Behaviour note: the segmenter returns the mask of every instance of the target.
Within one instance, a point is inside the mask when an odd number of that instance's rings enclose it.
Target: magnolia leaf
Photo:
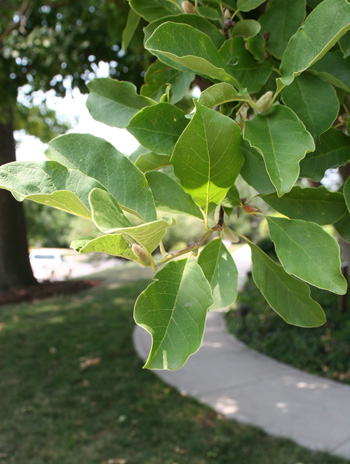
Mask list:
[[[146,177],[149,185],[152,191],[157,208],[167,211],[187,214],[203,219],[203,215],[201,211],[189,194],[185,193],[181,186],[174,180],[166,174],[159,172],[147,172]]]
[[[139,141],[141,145],[158,154],[167,155],[171,155],[175,144],[188,123],[188,119],[186,119],[183,111],[176,107],[168,103],[160,103],[150,107],[145,108],[141,111],[132,119],[126,129]]]
[[[222,16],[216,9],[208,7],[198,7],[197,10],[198,14],[210,20],[220,20]]]
[[[308,68],[325,55],[328,50],[350,29],[350,3],[346,0],[324,0],[308,15],[304,23],[291,38],[282,57],[281,68],[281,81],[286,85],[291,84],[295,77],[299,75]]]
[[[138,26],[140,20],[140,16],[131,8],[129,11],[127,21],[125,28],[123,32],[122,43],[122,48],[124,52],[126,51],[131,40]]]
[[[166,64],[182,71],[192,72],[202,75],[211,79],[228,82],[239,88],[239,84],[236,79],[229,74],[225,68],[225,63],[214,44],[208,36],[191,26],[186,24],[178,24],[174,22],[168,22],[161,25],[157,28],[146,42],[145,46],[150,52]]]
[[[241,205],[241,202],[239,192],[236,186],[234,184],[227,193],[224,199],[222,200],[221,205],[226,207],[230,207],[232,208],[237,207]]]
[[[274,311],[282,317],[287,323],[302,327],[317,327],[323,325],[326,321],[324,312],[319,304],[310,297],[310,289],[307,284],[286,273],[282,267],[270,258],[259,248],[250,242],[248,242],[252,251],[252,261],[253,265],[252,272],[253,278],[255,283],[268,303]]]
[[[92,117],[96,120],[104,123],[112,127],[125,128],[134,115],[139,112],[143,107],[155,104],[154,101],[146,97],[138,95],[136,87],[132,84],[128,82],[123,82],[109,78],[95,78],[87,84],[90,91],[86,105]]]
[[[146,172],[159,169],[166,166],[170,165],[170,155],[159,155],[152,152],[148,152],[140,155],[135,162],[135,164],[142,172]]]
[[[339,45],[343,54],[344,58],[348,58],[350,55],[350,32],[347,32],[344,36],[343,35],[339,41]]]
[[[129,0],[130,5],[132,9],[149,22],[153,21],[168,15],[177,15],[183,12],[181,5],[181,0],[151,0],[153,1],[145,0]]]
[[[242,168],[240,174],[246,182],[259,192],[263,194],[269,194],[275,192],[276,188],[272,183],[270,178],[267,172],[264,160],[260,153],[252,147],[251,147],[247,141],[242,140],[240,150],[243,155],[245,160]]]
[[[332,85],[315,76],[305,73],[294,80],[292,84],[285,89],[283,93],[283,100],[285,104],[293,110],[304,124],[307,130],[316,138],[331,127],[338,115],[339,109],[339,102],[335,90]]]
[[[348,178],[344,184],[343,192],[346,204],[349,212],[350,212],[350,178]]]
[[[174,167],[174,171],[184,188],[194,199],[198,205],[208,213],[209,203],[219,204],[235,181],[243,163],[243,158],[239,150],[240,138],[240,128],[233,120],[213,110],[207,108],[197,103],[196,108],[196,113],[176,144],[171,161]]]
[[[231,35],[234,37],[235,36],[241,36],[247,39],[256,35],[260,32],[261,28],[261,26],[259,22],[254,20],[251,20],[247,19],[249,20],[244,20],[238,21],[232,29]]]
[[[141,95],[149,97],[159,102],[162,96],[166,91],[167,85],[171,85],[171,97],[170,102],[174,104],[180,101],[187,92],[190,84],[194,80],[195,76],[193,73],[183,72],[172,68],[157,60],[148,69],[144,78],[145,83],[141,88]]]
[[[256,35],[251,37],[249,37],[246,41],[246,47],[256,60],[261,61],[263,61],[265,57],[266,52],[265,47],[265,40],[262,34],[260,33]]]
[[[264,3],[265,0],[237,0],[237,9],[244,12],[252,10],[256,8],[263,3]]]
[[[350,159],[350,137],[339,130],[332,128],[320,136],[320,142],[316,144],[316,149],[313,153],[308,155],[300,164],[300,176],[310,178],[316,181],[320,181],[324,176],[324,174],[327,169],[334,168],[347,164]]]
[[[343,240],[347,242],[348,243],[350,243],[350,213],[347,212],[339,221],[334,224],[334,226],[336,230]]]
[[[266,46],[269,52],[274,56],[280,60],[289,40],[302,24],[304,20],[306,12],[306,0],[270,0],[267,4],[266,11],[259,19],[263,33],[268,33],[269,35]]]
[[[238,279],[238,272],[234,261],[231,255],[223,243],[221,239],[217,239],[208,243],[201,252],[197,262],[201,267],[207,280],[210,283],[214,302],[209,308],[209,311],[213,311],[218,309],[225,308],[230,305],[233,304],[237,297]]]
[[[299,163],[306,153],[315,149],[313,138],[292,110],[286,107],[277,104],[272,107],[270,113],[266,116],[256,115],[252,120],[247,122],[244,127],[243,137],[249,141],[250,145],[257,149],[263,156],[268,173],[272,182],[276,187],[279,197],[291,190],[299,176]]]
[[[333,52],[329,52],[319,61],[315,65],[310,68],[310,72],[314,73],[324,80],[350,94],[350,75],[349,71],[350,67],[350,57],[344,58],[341,51],[338,50]]]
[[[287,273],[292,274],[316,287],[324,289],[337,294],[342,294],[346,293],[347,287],[347,282],[341,272],[340,250],[336,240],[323,230],[323,228],[317,224],[297,219],[291,219],[271,217],[267,217],[271,237],[275,245],[277,255]]]
[[[136,162],[141,155],[151,153],[148,149],[139,145],[137,149],[132,153],[128,156],[130,160],[134,163],[136,163]]]
[[[132,225],[124,214],[118,203],[113,196],[109,194],[106,190],[96,188],[91,191],[89,196],[89,200],[91,207],[92,215],[92,219],[95,224],[102,232],[107,233],[111,232],[119,227],[128,227]]]
[[[224,42],[225,38],[224,34],[220,32],[218,28],[204,18],[198,15],[190,14],[178,14],[180,15],[164,17],[158,20],[154,21],[150,24],[144,29],[145,39],[145,43],[156,29],[162,24],[166,22],[169,22],[182,24],[186,24],[207,35],[212,41],[216,48],[220,48]]]
[[[87,253],[91,252],[106,253],[113,256],[118,256],[139,262],[138,258],[132,250],[130,243],[121,235],[111,234],[113,235],[104,235],[100,237],[94,238],[89,237],[73,241],[71,245],[71,248],[80,253]]]
[[[279,197],[275,194],[265,195],[260,195],[265,202],[281,213],[293,219],[302,219],[316,223],[320,225],[333,224],[342,218],[346,212],[346,207],[342,193],[328,191],[325,187],[311,188],[302,188],[296,185],[290,192],[286,193],[283,197]]]
[[[272,64],[266,61],[260,62],[256,61],[250,52],[246,49],[244,39],[240,37],[235,37],[226,41],[220,50],[220,54],[226,65],[226,69],[235,79],[239,83],[241,87],[246,88],[251,94],[259,91],[267,81],[271,73],[273,68]]]
[[[95,179],[113,195],[123,209],[133,213],[145,220],[150,221],[156,219],[156,212],[153,198],[146,180],[144,176],[127,157],[122,154],[109,143],[103,139],[87,134],[66,134],[52,140],[46,153],[47,157],[60,163],[68,167],[72,167]]]
[[[214,106],[221,105],[228,102],[233,101],[248,101],[249,96],[246,92],[242,91],[238,91],[230,84],[222,82],[211,86],[207,89],[202,92],[199,98],[198,103],[209,108],[213,108]]]
[[[93,179],[76,170],[69,169],[54,161],[47,161],[38,163],[32,162],[15,162],[4,165],[0,167],[0,187],[10,191],[18,201],[22,201],[26,199],[50,206],[82,217],[91,218],[90,207],[88,200],[89,193],[94,187],[103,188],[100,183]]]
[[[135,304],[134,313],[135,322],[149,332],[152,337],[152,347],[145,368],[174,370],[182,367],[190,355],[196,352],[200,347],[204,333],[207,311],[213,302],[210,286],[200,266],[189,258],[168,263],[154,276],[154,280],[138,298]]]

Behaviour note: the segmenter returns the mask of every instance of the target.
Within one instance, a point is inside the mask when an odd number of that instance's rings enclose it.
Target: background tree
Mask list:
[[[15,128],[25,128],[29,133],[47,138],[44,134],[39,132],[37,115],[44,120],[48,115],[44,108],[31,110],[17,103],[18,88],[25,86],[25,92],[29,98],[37,90],[47,91],[53,89],[58,96],[64,96],[66,90],[64,79],[69,76],[71,88],[78,87],[83,93],[87,90],[85,85],[99,61],[110,62],[110,75],[119,78],[127,78],[136,83],[140,84],[143,65],[146,55],[141,45],[141,31],[133,37],[131,48],[133,53],[125,54],[121,51],[122,33],[129,9],[128,4],[122,0],[116,2],[79,0],[72,2],[60,0],[47,1],[39,0],[7,1],[0,1],[0,139],[0,165],[15,160],[15,143],[13,133]],[[35,282],[29,263],[25,223],[22,205],[15,201],[9,192],[1,190],[0,198],[0,290]],[[56,133],[58,128],[53,126],[51,134]]]

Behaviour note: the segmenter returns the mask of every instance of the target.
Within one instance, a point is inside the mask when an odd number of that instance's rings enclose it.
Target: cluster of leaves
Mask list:
[[[305,327],[321,326],[326,320],[320,305],[311,298],[309,284],[339,294],[346,293],[347,283],[342,274],[338,243],[321,226],[332,223],[345,240],[350,240],[350,181],[346,181],[341,192],[330,192],[325,187],[303,188],[296,184],[300,176],[319,181],[326,170],[346,164],[349,160],[350,139],[346,131],[349,113],[349,58],[350,3],[346,0],[325,0],[307,5],[305,0],[211,0],[192,3],[175,0],[130,0],[130,13],[124,36],[124,47],[132,36],[140,17],[150,23],[144,30],[144,46],[157,59],[148,69],[139,95],[133,84],[105,78],[89,82],[88,108],[93,118],[113,127],[126,128],[140,143],[140,149],[128,158],[103,139],[88,135],[68,134],[50,141],[46,163],[11,163],[0,169],[0,187],[10,190],[18,201],[26,199],[49,205],[92,220],[103,235],[74,241],[72,245],[79,252],[104,252],[132,260],[158,271],[153,282],[138,298],[135,305],[135,321],[151,333],[153,343],[146,367],[160,369],[180,368],[201,345],[207,312],[231,305],[237,296],[237,268],[221,237],[233,233],[226,225],[236,207],[248,214],[264,214],[241,198],[235,183],[239,174],[254,188],[265,202],[285,217],[267,217],[271,237],[276,245],[277,263],[246,238],[252,252],[254,281],[271,307],[288,323]],[[204,219],[204,233],[195,244],[177,252],[166,252],[161,241],[168,227],[174,225],[174,212]],[[182,102],[196,76],[211,82],[195,104],[195,111],[183,110]],[[209,242],[201,251],[197,260],[193,259],[208,238],[217,232],[220,237]],[[152,254],[159,245],[164,256],[156,263]]]

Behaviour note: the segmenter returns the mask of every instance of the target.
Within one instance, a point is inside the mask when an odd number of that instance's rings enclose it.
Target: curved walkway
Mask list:
[[[165,382],[175,387],[183,394],[189,395],[210,406],[218,412],[229,418],[261,427],[270,434],[289,438],[302,445],[314,450],[319,450],[350,459],[350,386],[314,376],[276,361],[252,350],[227,333],[223,316],[220,312],[208,313],[205,335],[201,349],[190,358],[184,367],[178,371],[153,371]],[[134,343],[137,352],[143,360],[147,359],[151,343],[150,334],[137,326],[134,332]],[[251,265],[249,247],[244,246],[234,254],[239,273],[239,285],[242,286],[245,276]]]

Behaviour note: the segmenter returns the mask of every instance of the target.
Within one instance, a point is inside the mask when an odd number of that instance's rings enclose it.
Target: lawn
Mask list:
[[[287,440],[270,437],[257,428],[226,420],[210,409],[189,398],[184,397],[158,379],[152,372],[144,370],[133,348],[132,341],[133,320],[132,311],[134,299],[150,280],[128,281],[129,277],[137,277],[134,268],[119,268],[103,273],[107,278],[101,286],[69,297],[51,299],[32,304],[22,304],[0,307],[0,463],[7,464],[222,464],[343,464],[347,461],[320,453],[312,453]]]

